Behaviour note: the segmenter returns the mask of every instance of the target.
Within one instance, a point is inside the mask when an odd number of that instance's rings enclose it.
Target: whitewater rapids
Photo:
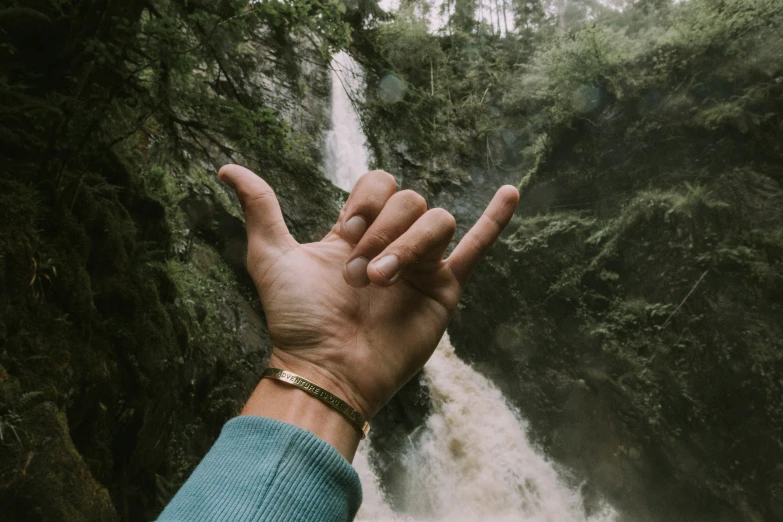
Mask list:
[[[432,414],[411,439],[410,445],[399,458],[407,471],[404,478],[405,490],[396,513],[385,500],[382,486],[371,465],[368,440],[363,442],[353,463],[362,483],[364,501],[355,521],[360,522],[611,522],[618,520],[615,512],[607,506],[601,513],[586,516],[581,495],[562,481],[552,463],[531,444],[527,436],[526,424],[491,382],[457,357],[446,333],[423,371],[432,401]],[[368,170],[369,157],[365,145],[366,139],[352,101],[362,99],[365,86],[363,70],[345,51],[334,56],[331,66],[331,126],[325,137],[326,151],[324,170],[332,183],[349,192],[360,176]]]
[[[369,464],[365,440],[354,463],[363,485],[364,501],[356,522],[469,522],[609,522],[617,520],[616,515],[609,507],[590,517],[585,516],[581,494],[564,485],[552,464],[528,440],[525,423],[491,382],[457,357],[446,333],[424,371],[432,402],[432,414],[417,433],[406,453],[400,456],[407,470],[402,514],[395,514],[386,503],[378,480]]]

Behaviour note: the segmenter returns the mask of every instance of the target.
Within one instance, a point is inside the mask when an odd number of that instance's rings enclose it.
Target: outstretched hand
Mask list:
[[[447,259],[443,258],[457,226],[452,215],[440,208],[428,210],[424,198],[411,190],[397,191],[395,179],[383,171],[372,171],[360,177],[332,230],[318,243],[299,244],[288,232],[275,194],[266,182],[242,166],[228,165],[220,169],[219,177],[236,191],[245,213],[248,238],[248,269],[259,292],[274,347],[270,365],[297,373],[341,397],[370,419],[428,360],[445,330],[469,276],[509,222],[520,197],[514,186],[501,186],[484,213]]]

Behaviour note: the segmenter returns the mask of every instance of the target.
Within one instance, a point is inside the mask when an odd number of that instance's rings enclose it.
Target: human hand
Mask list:
[[[245,213],[248,238],[248,269],[259,292],[273,345],[271,365],[297,373],[336,394],[369,419],[428,361],[444,331],[472,271],[510,221],[520,196],[513,186],[500,187],[484,213],[447,259],[442,259],[457,227],[454,219],[445,209],[429,209],[423,197],[410,190],[397,191],[394,177],[382,171],[369,172],[359,179],[332,230],[318,243],[299,244],[288,232],[277,200],[270,186],[251,171],[233,164],[222,167],[218,176],[236,191]]]

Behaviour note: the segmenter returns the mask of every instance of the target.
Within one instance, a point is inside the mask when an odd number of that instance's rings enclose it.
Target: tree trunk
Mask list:
[[[502,34],[502,27],[500,17],[500,8],[498,2],[498,0],[494,0],[495,6],[495,11],[497,22],[497,32],[498,34]]]

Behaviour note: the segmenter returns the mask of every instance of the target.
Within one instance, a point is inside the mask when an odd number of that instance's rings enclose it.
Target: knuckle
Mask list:
[[[395,194],[396,199],[400,200],[405,206],[414,210],[425,212],[427,208],[427,204],[425,199],[421,195],[414,191],[409,189],[405,189]]]
[[[371,249],[381,248],[391,243],[391,237],[388,232],[382,229],[376,229],[368,231],[362,241],[363,245]]]
[[[396,179],[390,174],[382,170],[372,170],[363,175],[369,178],[371,178],[384,185],[394,187],[396,190]]]
[[[248,204],[253,203],[263,203],[267,201],[276,200],[276,195],[272,189],[266,190],[254,193],[248,195],[246,201]]]
[[[489,246],[486,242],[472,234],[470,234],[465,236],[464,240],[467,241],[467,245],[472,252],[476,255],[481,255],[487,250]]]
[[[420,236],[415,240],[409,240],[404,242],[399,245],[399,249],[404,259],[415,262],[425,255],[430,245],[434,243],[436,238],[432,230],[427,230],[422,232]]]
[[[414,262],[419,256],[419,252],[415,245],[406,243],[397,245],[394,251],[401,263],[405,264],[409,264]]]
[[[443,223],[450,230],[456,230],[456,220],[453,215],[449,212],[442,208],[434,208],[429,211],[438,221]]]
[[[371,216],[376,216],[384,205],[384,201],[378,194],[367,194],[363,199],[358,202],[356,206],[358,211],[362,213],[366,213]]]
[[[482,217],[485,218],[489,225],[497,229],[497,230],[501,230],[505,227],[504,226],[493,214],[489,213],[485,213]]]

